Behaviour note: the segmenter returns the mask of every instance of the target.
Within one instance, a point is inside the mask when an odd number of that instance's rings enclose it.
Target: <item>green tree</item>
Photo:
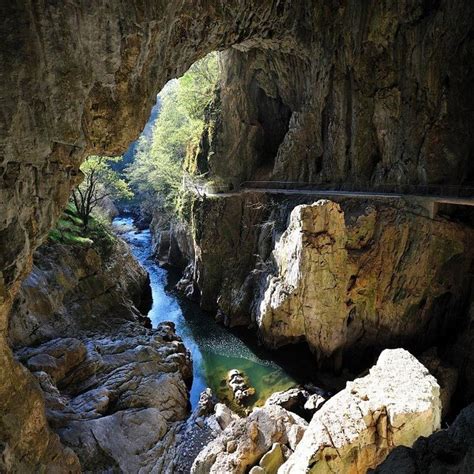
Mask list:
[[[167,211],[174,212],[179,206],[180,196],[182,192],[182,184],[183,172],[182,165],[188,151],[199,142],[204,126],[204,113],[205,109],[212,99],[220,76],[220,72],[217,53],[212,53],[201,60],[197,62],[179,79],[170,81],[160,93],[161,108],[160,113],[155,123],[151,140],[141,137],[138,143],[134,161],[127,169],[126,174],[132,186],[141,194],[152,194],[157,204]]]
[[[133,195],[126,181],[120,177],[118,173],[111,169],[111,164],[119,161],[121,157],[94,156],[89,157],[82,165],[80,169],[84,175],[84,181],[72,191],[72,200],[76,208],[77,212],[83,223],[84,228],[87,229],[91,214],[107,196],[113,199],[130,199]]]
[[[194,63],[186,73],[179,79],[178,102],[185,112],[189,119],[203,121],[203,113],[206,107],[212,99],[218,81],[220,76],[220,68],[217,52],[213,52],[201,60]]]

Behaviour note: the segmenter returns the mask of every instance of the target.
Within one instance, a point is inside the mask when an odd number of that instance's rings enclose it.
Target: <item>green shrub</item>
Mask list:
[[[109,225],[102,221],[102,219],[97,219],[92,215],[86,230],[82,224],[82,220],[74,209],[74,205],[70,203],[61,216],[56,225],[49,233],[49,241],[66,245],[94,248],[101,256],[105,260],[110,257],[113,248],[117,240]]]

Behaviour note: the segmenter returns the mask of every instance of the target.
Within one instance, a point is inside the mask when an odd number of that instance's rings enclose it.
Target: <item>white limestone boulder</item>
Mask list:
[[[420,362],[404,349],[384,350],[376,363],[367,376],[348,383],[346,388],[329,400],[313,417],[301,441],[294,452],[278,471],[281,474],[312,472],[317,473],[336,472],[340,474],[347,473],[365,473],[383,461],[395,446],[411,446],[419,436],[428,436],[440,428],[441,411],[440,388],[436,380]]]

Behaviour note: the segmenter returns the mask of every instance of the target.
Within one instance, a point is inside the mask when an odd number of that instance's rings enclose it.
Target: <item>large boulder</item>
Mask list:
[[[444,474],[448,473],[469,474],[473,473],[474,459],[474,403],[461,411],[453,423],[448,429],[437,432],[427,438],[423,437],[417,440],[413,448],[403,447],[398,447],[392,451],[385,461],[372,472],[379,474],[401,473],[405,474],[434,473]]]
[[[376,466],[397,446],[411,446],[419,436],[428,436],[440,427],[441,409],[440,388],[434,377],[430,375],[427,369],[404,349],[384,350],[378,360],[367,376],[348,383],[345,389],[332,398],[315,414],[294,453],[280,469],[278,473],[285,474],[305,472],[320,473],[332,472],[365,474],[368,469]]]
[[[221,474],[242,473],[257,463],[265,453],[271,450],[276,442],[293,450],[301,439],[306,428],[307,424],[302,418],[276,405],[262,407],[257,408],[246,418],[239,419],[228,425],[221,435],[202,450],[194,461],[191,472],[195,474]]]
[[[346,199],[339,203],[323,199],[316,202],[295,206],[291,212],[288,226],[276,243],[273,253],[275,269],[267,275],[262,283],[263,293],[256,316],[259,332],[268,346],[277,347],[305,339],[321,364],[341,368],[343,354],[350,350],[359,352],[374,346],[382,348],[409,342],[428,347],[442,338],[446,327],[454,322],[450,315],[466,302],[465,285],[473,255],[470,243],[474,235],[472,231],[452,222],[426,219],[408,208],[397,209],[398,204],[393,201],[380,205]]]

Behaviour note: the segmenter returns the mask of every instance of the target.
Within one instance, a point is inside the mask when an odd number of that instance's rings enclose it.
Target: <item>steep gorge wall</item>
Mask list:
[[[288,196],[248,192],[219,198],[206,198],[195,203],[194,216],[195,259],[194,266],[194,279],[199,289],[203,308],[221,312],[226,325],[255,325],[264,343],[271,347],[302,341],[307,342],[320,364],[338,369],[354,355],[356,360],[378,348],[401,346],[420,351],[432,345],[448,346],[468,323],[471,294],[471,275],[474,258],[471,244],[474,239],[473,229],[443,217],[431,219],[422,208],[399,199],[366,200],[341,198],[332,201],[311,196]],[[470,358],[466,353],[461,363],[458,355],[458,367]]]
[[[150,327],[150,321],[144,316],[151,305],[151,293],[148,274],[133,257],[125,242],[117,238],[106,257],[96,248],[50,242],[45,243],[35,252],[32,271],[23,282],[13,308],[9,323],[9,341],[12,347],[33,346],[58,337],[69,337],[89,331],[107,333],[115,330],[128,321]]]
[[[191,63],[211,51],[239,44],[243,55],[252,56],[244,66],[241,59],[231,59],[228,85],[244,77],[239,89],[247,98],[237,95],[242,111],[227,104],[223,124],[245,122],[236,129],[242,136],[222,135],[224,142],[209,164],[215,175],[236,181],[269,175],[286,179],[406,181],[412,178],[419,182],[466,182],[472,179],[472,94],[472,42],[473,4],[467,1],[368,2],[245,1],[119,2],[101,1],[76,4],[20,0],[2,4],[0,32],[1,44],[0,211],[0,399],[0,467],[26,471],[44,465],[71,463],[71,454],[63,451],[47,428],[41,396],[24,369],[14,360],[6,342],[9,309],[22,281],[31,267],[32,255],[64,207],[71,187],[78,181],[78,165],[89,153],[120,153],[142,128],[155,96],[167,80],[184,72]],[[276,111],[278,134],[270,133],[275,122],[266,118]],[[32,385],[28,399],[20,397],[24,385]],[[273,151],[278,150],[273,169],[271,165]],[[255,67],[260,77],[245,69]]]
[[[473,118],[472,88],[474,84],[474,74],[468,65],[473,61],[474,49],[472,33],[473,6],[450,2],[337,2],[317,5],[309,11],[305,23],[307,48],[269,41],[264,48],[258,42],[246,41],[224,54],[224,75],[220,92],[221,114],[213,128],[208,162],[211,174],[235,184],[247,180],[309,181],[314,183],[389,184],[405,183],[416,184],[437,183],[458,185],[472,183],[474,178],[472,161],[474,141],[470,131]]]

